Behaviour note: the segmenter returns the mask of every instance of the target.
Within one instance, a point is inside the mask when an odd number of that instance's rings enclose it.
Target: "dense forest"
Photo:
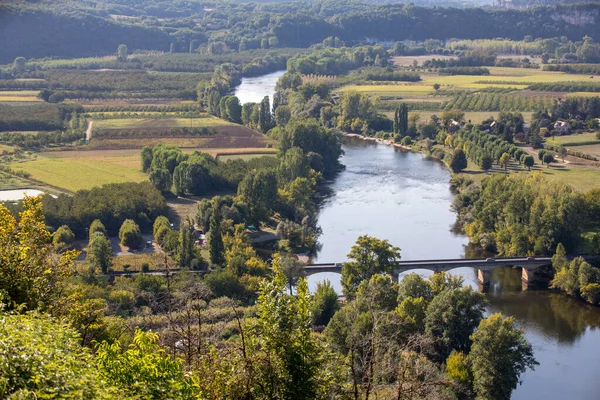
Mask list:
[[[346,7],[346,2],[317,2],[308,4],[299,2],[265,4],[243,3],[169,3],[141,2],[134,5],[125,5],[118,2],[50,2],[32,3],[21,1],[0,5],[0,45],[3,50],[0,61],[7,64],[20,55],[27,58],[91,56],[112,54],[120,43],[126,44],[131,50],[152,50],[178,52],[203,50],[215,55],[230,50],[284,47],[306,47],[321,42],[328,37],[337,37],[349,44],[368,40],[424,40],[429,38],[446,40],[451,38],[474,39],[502,37],[521,40],[524,36],[545,37],[566,36],[574,41],[588,34],[594,35],[599,6],[595,4],[545,6],[522,10],[508,10],[469,8],[430,8],[399,4],[381,5],[370,3],[351,3],[355,6]]]

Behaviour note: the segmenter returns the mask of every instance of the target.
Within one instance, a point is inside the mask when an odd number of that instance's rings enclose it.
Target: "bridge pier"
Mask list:
[[[490,280],[489,281],[490,276],[490,272],[491,271],[487,270],[478,269],[478,283],[485,288],[489,286]]]
[[[522,267],[522,275],[521,279],[523,284],[523,290],[527,290],[528,286],[533,283],[534,279],[534,272],[536,268],[532,268]]]

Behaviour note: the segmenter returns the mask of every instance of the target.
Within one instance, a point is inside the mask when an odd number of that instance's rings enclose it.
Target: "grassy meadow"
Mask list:
[[[27,161],[10,164],[11,168],[16,171],[23,171],[31,174],[31,179],[59,188],[74,192],[78,190],[88,189],[110,183],[135,182],[141,182],[147,180],[146,174],[142,173],[140,169],[141,162],[139,152],[130,155],[106,156],[92,156],[75,152],[60,152],[60,154],[42,153],[35,159]]]

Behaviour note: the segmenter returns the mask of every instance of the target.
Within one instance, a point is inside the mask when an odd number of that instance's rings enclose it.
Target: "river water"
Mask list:
[[[270,98],[270,103],[272,107],[276,83],[279,79],[286,71],[284,70],[278,71],[257,77],[242,78],[241,84],[235,88],[234,95],[237,96],[241,104],[252,102],[256,103],[260,103],[267,94]]]
[[[441,163],[419,154],[407,152],[377,143],[347,138],[343,147],[345,154],[340,161],[347,167],[329,185],[333,193],[320,205],[319,222],[324,234],[318,239],[322,246],[313,260],[317,262],[342,262],[358,236],[365,234],[388,240],[394,245],[400,247],[403,260],[464,257],[467,238],[452,231],[455,216],[449,208],[453,198],[449,185],[450,174]],[[545,399],[600,399],[600,309],[563,295],[544,290],[522,290],[520,269],[500,268],[491,272],[487,314],[501,312],[506,316],[513,316],[533,347],[535,357],[540,364],[534,371],[529,371],[521,376],[521,383],[513,393],[512,400]],[[235,93],[244,93],[246,101],[259,101],[266,95],[272,94],[276,80],[270,74],[260,78],[245,79]],[[465,284],[477,289],[477,272],[471,268],[457,268],[450,273],[463,275]],[[338,274],[317,274],[309,278],[309,287],[314,288],[317,282],[328,279],[341,294]],[[414,271],[424,275],[431,273],[426,271]]]

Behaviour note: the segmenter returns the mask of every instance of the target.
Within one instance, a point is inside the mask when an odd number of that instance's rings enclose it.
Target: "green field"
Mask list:
[[[575,134],[563,136],[555,136],[552,138],[547,140],[548,143],[553,145],[572,146],[578,146],[600,144],[600,140],[596,136],[596,132],[589,132],[581,134]]]
[[[31,179],[56,187],[71,191],[75,191],[83,189],[88,189],[110,183],[137,182],[147,180],[147,176],[140,171],[140,159],[139,154],[116,157],[79,157],[75,151],[70,153],[74,153],[69,157],[42,156],[35,160],[10,164],[11,168],[17,171],[24,171],[31,174]]]
[[[259,158],[265,156],[270,156],[274,157],[275,156],[274,152],[270,153],[258,153],[236,154],[219,154],[217,157],[218,161],[223,161],[239,159],[246,161],[256,158]]]
[[[190,127],[197,128],[228,125],[236,125],[232,123],[216,117],[205,117],[201,118],[183,118],[161,119],[142,118],[94,120],[94,130],[111,129],[128,129],[163,128],[167,129],[172,128],[179,128]]]
[[[562,72],[544,71],[537,69],[497,67],[487,67],[490,71],[490,75],[443,75],[419,72],[422,78],[421,82],[376,82],[365,84],[353,84],[344,86],[336,90],[339,93],[350,90],[381,98],[382,101],[389,100],[398,100],[406,102],[414,102],[433,101],[442,102],[462,91],[467,92],[475,92],[486,89],[513,89],[513,95],[526,95],[536,97],[544,96],[544,92],[523,92],[529,85],[538,83],[575,82],[590,82],[590,77],[586,75],[568,74]],[[587,96],[598,95],[598,93],[577,92],[566,94],[570,96]],[[440,88],[437,92],[433,89],[433,84],[439,84]],[[564,93],[557,93],[557,96],[564,96]]]

